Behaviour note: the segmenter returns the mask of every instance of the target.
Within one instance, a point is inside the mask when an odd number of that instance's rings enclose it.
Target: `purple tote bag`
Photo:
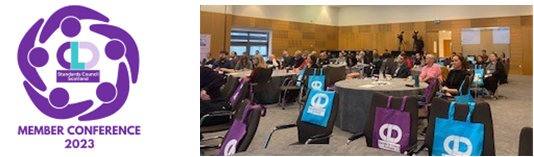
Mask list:
[[[243,93],[240,93],[242,88],[243,88],[245,84],[249,82],[249,79],[248,78],[244,78],[241,82],[237,89],[235,91],[230,98],[229,103],[230,101],[230,105],[233,105],[231,106],[235,105],[237,97],[241,94]]]
[[[406,104],[407,96],[404,95],[402,105],[400,110],[390,108],[393,96],[389,96],[387,106],[386,108],[376,107],[375,118],[373,133],[373,147],[402,153],[409,147],[410,129],[410,113],[405,111],[404,111]]]
[[[242,139],[245,135],[247,131],[247,118],[250,112],[257,108],[264,108],[260,105],[250,105],[253,103],[246,105],[241,119],[236,118],[231,127],[229,131],[220,148],[218,156],[226,156],[230,155],[235,154]],[[264,113],[266,112],[261,111]]]

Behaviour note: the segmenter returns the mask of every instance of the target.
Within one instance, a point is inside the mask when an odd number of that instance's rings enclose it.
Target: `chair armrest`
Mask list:
[[[222,139],[225,137],[221,136],[215,136],[213,137],[205,138],[200,141],[206,141],[218,139]]]
[[[220,147],[220,145],[200,145],[200,149],[202,150],[207,149],[219,149]]]
[[[358,134],[356,134],[348,138],[347,143],[346,141],[346,145],[348,145],[355,140],[360,138],[364,136],[364,134],[362,133]]]
[[[311,142],[325,139],[329,138],[333,136],[332,134],[320,134],[312,136],[306,140],[305,145],[309,144]]]
[[[292,128],[298,126],[295,124],[288,124],[286,125],[280,125],[275,127],[268,136],[264,144],[264,148],[268,148],[267,147],[274,132],[276,132],[276,131],[285,129]]]
[[[279,130],[286,129],[298,126],[295,124],[288,124],[286,125],[282,125],[276,126],[274,130],[273,131],[273,132]]]
[[[215,112],[211,112],[203,116],[200,120],[200,125],[202,125],[204,120],[208,117],[212,117],[225,116],[229,116],[233,115],[233,112],[231,111],[213,111]]]
[[[286,86],[294,79],[290,78],[285,78],[282,84],[282,86]]]

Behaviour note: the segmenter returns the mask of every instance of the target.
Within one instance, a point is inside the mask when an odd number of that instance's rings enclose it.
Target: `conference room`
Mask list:
[[[533,5],[527,5],[200,5],[200,156],[220,155],[259,156],[283,155],[288,156],[428,156],[433,155],[492,156],[532,156],[533,40]]]

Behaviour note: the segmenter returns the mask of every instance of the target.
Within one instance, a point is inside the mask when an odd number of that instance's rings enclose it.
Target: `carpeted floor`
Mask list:
[[[476,99],[488,102],[491,106],[494,128],[496,155],[503,156],[516,156],[518,152],[518,148],[519,134],[522,127],[532,127],[533,123],[532,76],[510,75],[508,84],[501,85],[499,88],[499,94],[506,97],[497,100],[489,99]],[[267,105],[267,115],[261,119],[259,127],[253,140],[247,151],[251,151],[263,149],[263,145],[267,136],[274,127],[278,125],[295,123],[299,109],[298,105],[289,105],[284,111],[278,105]],[[288,129],[279,131],[274,134],[268,147],[275,147],[286,146],[297,141],[297,130],[296,129]],[[338,147],[344,145],[348,138],[351,134],[334,126],[333,136],[330,141],[329,147]],[[219,135],[224,135],[226,131],[207,134],[203,136],[208,137]],[[354,142],[357,143],[354,145],[363,146],[366,138],[361,138]],[[218,150],[205,151],[205,155],[216,155]],[[202,144],[215,144],[221,140],[217,140],[204,143]],[[347,153],[341,153],[337,155],[347,155]],[[426,155],[426,152],[422,152],[420,155]],[[297,151],[291,154],[299,154]],[[303,153],[301,154],[310,154],[309,152]]]

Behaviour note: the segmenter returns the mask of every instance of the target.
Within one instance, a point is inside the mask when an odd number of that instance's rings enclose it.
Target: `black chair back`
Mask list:
[[[329,120],[326,127],[324,127],[313,124],[306,122],[301,121],[302,113],[304,109],[301,110],[297,121],[298,134],[299,142],[300,144],[304,144],[308,138],[309,139],[312,136],[320,134],[331,134],[336,120],[339,106],[339,98],[338,93],[335,93],[332,107],[330,117],[329,115]],[[315,142],[311,142],[308,144],[329,144],[329,138],[326,138],[328,139],[313,141]]]
[[[259,125],[259,122],[261,118],[262,114],[262,109],[260,108],[256,108],[251,111],[250,111],[246,121],[247,127],[246,129],[247,131],[240,143],[237,147],[238,148],[236,152],[242,152],[247,150],[250,144],[254,138],[256,132]],[[240,120],[243,114],[244,113],[242,113],[245,107],[243,107],[237,112],[242,112],[240,113],[239,114],[239,118]],[[244,100],[242,104],[244,104],[241,106],[246,106],[251,102],[247,100]]]
[[[226,78],[228,79],[227,80],[222,90],[221,91],[221,97],[225,100],[229,100],[232,95],[235,91],[237,87],[239,84],[239,79],[235,77],[231,76],[230,76]]]
[[[346,75],[346,70],[345,66],[326,66],[328,67],[324,68],[325,80],[325,87],[328,87],[335,84],[337,82],[345,79]]]
[[[494,135],[492,117],[490,107],[487,102],[476,102],[475,109],[472,114],[471,121],[473,123],[480,123],[484,124],[484,132],[483,149],[482,156],[495,156]],[[437,117],[444,118],[448,118],[448,112],[451,101],[446,100],[441,98],[435,98],[432,104],[432,109],[430,112],[429,123],[427,129],[427,133],[425,139],[424,145],[429,149],[429,155],[432,154],[432,149],[434,137],[435,125],[435,121]],[[465,121],[469,108],[468,104],[457,103],[456,106],[454,119],[457,120]]]
[[[372,100],[364,130],[364,135],[366,139],[366,143],[368,147],[372,147],[373,145],[372,141],[373,137],[373,133],[376,111],[376,107],[381,107],[385,108],[387,104],[388,100],[388,96],[381,93],[374,93],[372,99]],[[417,143],[417,135],[418,115],[418,111],[417,98],[413,96],[409,96],[406,101],[405,111],[410,112],[410,133],[409,146],[413,145]],[[391,104],[391,108],[396,109],[400,109],[402,104],[403,97],[393,97]]]
[[[533,128],[531,127],[525,127],[523,128],[522,128],[519,139],[519,147],[518,156],[533,156],[533,140],[532,142],[533,134]]]
[[[256,76],[253,77],[255,78],[251,78],[250,83],[256,84],[253,90],[254,93],[259,93],[264,92],[269,89],[268,86],[269,86],[269,82],[271,79],[271,77],[273,70],[272,68],[257,68],[253,70],[256,71]]]

